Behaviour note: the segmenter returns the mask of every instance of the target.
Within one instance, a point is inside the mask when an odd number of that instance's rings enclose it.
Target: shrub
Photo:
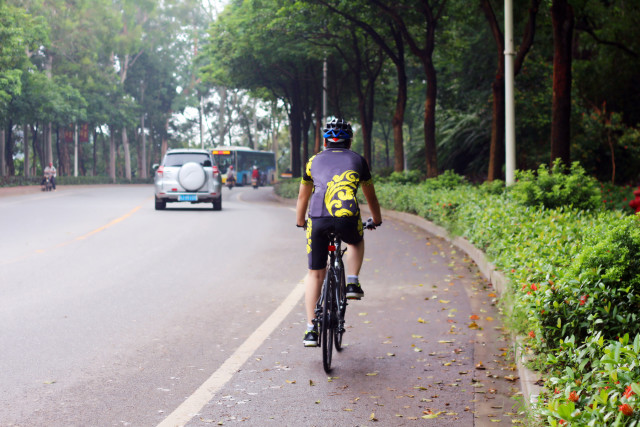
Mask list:
[[[274,184],[274,190],[276,194],[284,198],[296,199],[297,198],[300,186],[300,179],[289,179],[287,180],[282,180]]]
[[[548,354],[546,363],[552,374],[548,381],[549,391],[540,395],[534,406],[537,412],[546,417],[548,425],[553,426],[567,425],[596,426],[612,425],[619,426],[640,426],[640,363],[640,334],[631,343],[628,333],[616,341],[606,342],[600,333],[587,338],[583,344],[578,344],[573,336],[562,342],[556,354]]]
[[[567,171],[561,161],[557,160],[550,171],[545,164],[540,166],[536,173],[532,171],[516,171],[517,182],[509,188],[509,192],[514,199],[527,206],[543,206],[551,209],[563,206],[571,206],[578,209],[587,210],[599,209],[601,204],[601,194],[596,180],[586,175],[584,169],[575,161]]]

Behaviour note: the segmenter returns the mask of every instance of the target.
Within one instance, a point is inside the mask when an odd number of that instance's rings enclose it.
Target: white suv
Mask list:
[[[219,171],[210,152],[206,150],[192,149],[174,149],[168,151],[165,155],[162,163],[156,171],[154,180],[155,186],[155,210],[165,209],[167,202],[213,203],[213,210],[222,210],[222,183]]]

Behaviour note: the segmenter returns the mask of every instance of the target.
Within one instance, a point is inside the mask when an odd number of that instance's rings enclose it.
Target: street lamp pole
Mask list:
[[[513,5],[512,0],[505,0],[504,6],[505,32],[505,53],[505,137],[505,169],[506,186],[512,185],[515,181],[515,166],[516,162],[515,147],[515,112],[514,89],[514,58],[515,56],[513,38]]]

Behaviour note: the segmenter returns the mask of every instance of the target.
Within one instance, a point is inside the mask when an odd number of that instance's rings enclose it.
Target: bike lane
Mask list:
[[[500,321],[496,292],[480,273],[472,260],[461,250],[417,226],[385,218],[383,226],[365,235],[367,250],[360,278],[366,295],[363,300],[350,302],[346,314],[347,330],[344,336],[345,349],[333,356],[333,371],[328,375],[323,371],[321,350],[301,346],[305,323],[303,303],[301,299],[270,336],[200,411],[186,425],[302,425],[314,426],[337,425],[364,425],[372,422],[396,426],[424,423],[441,426],[496,426],[523,423],[522,400],[514,399],[521,391],[509,340]],[[287,266],[276,268],[300,268],[301,278],[305,273],[305,266]]]

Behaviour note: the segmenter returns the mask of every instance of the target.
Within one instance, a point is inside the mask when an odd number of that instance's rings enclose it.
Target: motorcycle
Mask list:
[[[257,189],[259,186],[259,182],[258,178],[255,178],[253,176],[251,182],[254,189]]]
[[[226,183],[227,187],[231,190],[235,185],[235,178],[231,177],[233,178],[228,178],[226,179]]]
[[[52,191],[53,185],[50,178],[45,176],[43,184],[41,186],[41,190],[44,191]]]

